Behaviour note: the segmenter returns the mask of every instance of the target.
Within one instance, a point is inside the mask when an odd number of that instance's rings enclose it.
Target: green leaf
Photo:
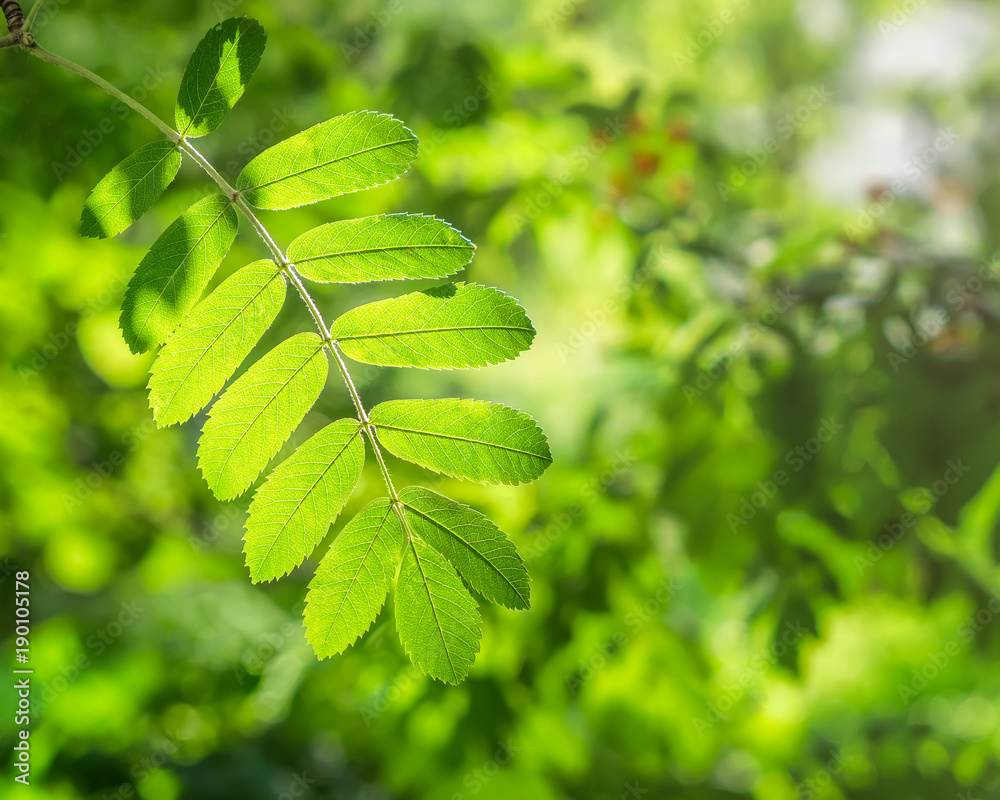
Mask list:
[[[412,132],[391,116],[369,112],[354,112],[330,119],[278,143],[253,159],[239,175],[236,186],[248,203],[263,209],[288,209],[376,186],[401,176],[416,156],[418,142]]]
[[[419,487],[407,487],[399,494],[410,531],[440,552],[455,566],[469,585],[488,599],[509,608],[525,609],[529,607],[529,580],[526,568],[514,545],[500,529],[478,511],[427,489]]]
[[[155,420],[162,426],[184,421],[207,405],[244,360],[275,319],[285,299],[286,282],[274,261],[261,260],[244,267],[224,281],[187,316],[159,353],[152,365],[149,386],[149,400]]]
[[[229,199],[219,193],[202,199],[190,207],[161,234],[139,265],[128,285],[123,299],[120,325],[125,339],[133,353],[144,352],[165,341],[202,295],[208,283],[234,241],[238,226],[238,217]]]
[[[304,616],[308,640],[319,658],[324,658],[341,653],[371,627],[383,605],[400,556],[403,534],[399,518],[388,499],[379,499],[368,505],[344,527],[323,559],[309,585]]]
[[[385,402],[372,409],[369,420],[376,426],[379,442],[394,455],[440,473],[485,483],[521,484],[535,480],[552,461],[544,434],[530,416],[505,406],[476,400],[442,399],[438,400],[402,400]]]
[[[328,223],[307,232],[292,242],[288,249],[288,256],[304,277],[317,282],[353,283],[403,279],[442,278],[455,273],[471,260],[476,247],[447,223],[430,216],[400,214],[376,216]]]
[[[173,180],[180,167],[181,155],[176,145],[167,141],[156,141],[141,147],[112,169],[95,187],[85,202],[81,218],[81,231],[84,236],[99,238],[116,236],[125,230],[151,207]]]
[[[356,420],[344,419],[328,425],[303,444],[286,460],[276,467],[255,494],[249,506],[244,550],[252,581],[257,582],[278,578],[290,572],[312,553],[348,500],[361,474],[365,457],[360,424]]]
[[[458,683],[466,676],[474,661],[481,636],[481,623],[475,601],[462,582],[454,568],[439,554],[419,538],[409,537],[405,547],[396,586],[395,607],[398,634],[403,647],[414,663],[426,674],[449,683]]]
[[[198,450],[199,466],[212,492],[220,499],[233,499],[248,488],[302,420],[317,399],[326,381],[329,363],[322,351],[322,339],[316,334],[302,332],[284,341],[259,360],[228,388],[212,407],[201,437]]]
[[[266,44],[266,36],[262,27],[256,20],[244,17],[228,19],[212,28],[199,43],[189,61],[181,80],[175,113],[176,129],[184,136],[190,138],[206,135],[218,127],[242,95],[259,63]]]
[[[443,369],[485,366],[513,358],[529,346],[535,332],[524,311],[515,300],[497,289],[471,284],[456,283],[368,304],[352,309],[333,322],[331,333],[346,354],[357,361],[382,366],[404,366]]]

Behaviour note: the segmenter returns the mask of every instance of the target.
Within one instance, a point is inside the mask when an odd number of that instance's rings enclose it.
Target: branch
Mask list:
[[[11,43],[21,45],[25,50],[41,60],[60,66],[85,78],[144,117],[192,159],[240,210],[250,223],[283,273],[292,284],[307,307],[324,341],[324,347],[335,363],[348,390],[362,427],[370,442],[393,506],[400,517],[399,500],[375,432],[337,343],[332,337],[316,304],[294,266],[260,221],[255,212],[235,188],[231,186],[203,155],[180,134],[146,107],[99,76],[76,63],[56,55],[35,44],[33,38],[28,45],[19,39]],[[14,0],[0,0],[0,7],[5,7]],[[41,0],[34,7],[41,5]]]

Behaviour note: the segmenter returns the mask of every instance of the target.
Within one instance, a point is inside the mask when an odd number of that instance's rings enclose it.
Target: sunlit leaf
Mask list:
[[[328,425],[297,448],[293,454],[273,470],[254,496],[249,508],[244,550],[252,581],[256,582],[274,579],[288,573],[313,551],[349,498],[361,474],[365,455],[360,425],[356,420],[343,419]]]
[[[381,499],[369,504],[344,527],[323,559],[309,585],[304,616],[308,639],[317,655],[323,658],[341,653],[368,629],[376,618],[384,603],[399,560],[403,534],[400,522],[388,499]]]
[[[198,300],[234,241],[238,225],[238,217],[229,198],[216,194],[202,199],[190,207],[161,234],[141,262],[128,284],[122,303],[120,325],[126,342],[134,353],[144,352],[165,341]]]
[[[253,159],[238,176],[237,188],[248,203],[263,209],[288,209],[376,186],[400,176],[416,156],[417,138],[397,120],[390,116],[371,112],[353,112],[323,122],[271,147]]]
[[[197,46],[188,63],[181,80],[175,113],[177,129],[185,137],[196,137],[206,135],[218,127],[242,95],[259,63],[266,44],[266,35],[258,21],[245,17],[228,19],[212,28]]]
[[[402,279],[442,278],[455,273],[471,260],[476,247],[447,223],[432,217],[402,214],[377,216],[329,223],[310,230],[292,242],[288,249],[288,255],[303,276],[313,281],[353,283]]]
[[[473,400],[441,399],[437,400],[401,400],[384,402],[371,410],[370,419],[376,427],[379,442],[394,455],[432,470],[452,476],[487,483],[519,484],[535,480],[552,461],[544,435],[532,418],[521,412],[502,405]]]
[[[488,599],[509,608],[529,608],[529,586],[527,570],[513,543],[487,518],[476,510],[422,487],[407,487],[400,492],[407,523],[413,534],[429,544],[447,558],[469,585]]]
[[[84,205],[81,220],[81,230],[84,236],[100,238],[116,236],[125,230],[151,207],[176,176],[181,162],[181,155],[176,145],[167,141],[156,141],[143,146],[127,157],[115,167],[96,185]]]
[[[361,362],[385,366],[405,366],[440,369],[487,366],[512,358],[530,346],[535,332],[524,311],[516,301],[499,290],[473,284],[457,283],[372,303],[350,310],[334,321],[330,332],[348,356]]]
[[[285,298],[286,282],[274,261],[261,260],[244,267],[224,281],[188,315],[158,354],[152,366],[149,384],[149,402],[156,420],[161,426],[182,422],[205,406],[244,360],[274,320]]]
[[[322,349],[322,340],[316,334],[302,333],[292,337],[277,346],[252,366],[222,394],[212,407],[201,437],[198,450],[199,466],[211,490],[219,499],[232,499],[247,489],[278,451],[315,402],[324,385],[328,370],[328,361]]]
[[[452,565],[420,538],[409,537],[403,549],[403,555],[395,590],[395,608],[398,634],[403,647],[414,663],[426,674],[448,683],[458,683],[465,677],[474,662],[481,636],[481,622],[475,602]]]

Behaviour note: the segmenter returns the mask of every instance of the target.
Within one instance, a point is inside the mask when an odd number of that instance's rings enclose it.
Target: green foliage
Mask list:
[[[149,383],[149,402],[158,425],[167,425],[182,422],[205,407],[237,369],[273,322],[286,298],[286,280],[273,261],[261,260],[246,266],[228,278],[190,313],[159,353],[152,365]]]
[[[256,493],[249,508],[245,539],[246,562],[253,581],[271,580],[287,574],[311,553],[345,505],[360,477],[365,458],[360,423],[345,419],[331,424],[313,436],[275,469]]]
[[[252,366],[224,392],[211,409],[199,443],[198,454],[199,467],[211,490],[219,499],[232,499],[246,491],[296,428],[316,401],[325,384],[328,372],[328,363],[323,354],[322,338],[312,333],[300,333],[281,343]]]
[[[309,585],[304,616],[309,641],[318,656],[324,658],[341,653],[371,627],[383,605],[394,577],[404,536],[399,516],[388,499],[380,499],[371,503],[359,512],[340,532],[320,564]]]
[[[526,609],[529,605],[528,573],[513,544],[488,518],[473,509],[427,489],[419,487],[409,487],[401,491],[400,496],[408,529],[417,538],[425,541],[448,558],[469,585],[487,598],[508,608]]]
[[[357,361],[382,366],[415,367],[430,369],[447,369],[480,367],[495,364],[515,357],[530,346],[535,331],[521,306],[513,299],[498,290],[473,284],[456,283],[360,306],[343,314],[331,325],[331,333],[346,354]]]
[[[457,272],[471,260],[476,247],[446,222],[428,216],[393,214],[327,223],[303,234],[289,245],[288,256],[304,277],[317,282],[355,283],[373,281],[428,278],[433,279],[444,278]]]
[[[401,176],[417,155],[417,139],[402,123],[387,115],[370,112],[353,112],[320,123],[268,149],[253,159],[239,175],[236,186],[247,202],[260,209],[289,209],[376,186]]]
[[[234,241],[238,226],[238,217],[231,201],[222,195],[214,194],[197,202],[184,212],[157,239],[140,263],[128,284],[122,303],[120,326],[126,342],[134,354],[144,352],[164,342],[197,302]]]
[[[209,31],[189,61],[179,90],[174,141],[145,147],[113,170],[94,190],[84,211],[84,231],[104,235],[120,232],[150,207],[177,172],[181,151],[187,152],[223,190],[192,205],[156,240],[127,285],[120,321],[126,343],[136,354],[167,342],[151,366],[148,401],[159,426],[186,421],[224,390],[211,407],[198,444],[198,465],[212,493],[221,500],[235,499],[253,485],[321,396],[332,356],[355,404],[358,419],[333,422],[299,447],[271,472],[250,501],[243,554],[253,583],[287,576],[311,554],[352,496],[365,464],[364,436],[376,451],[394,521],[382,505],[370,505],[339,537],[311,589],[307,631],[317,656],[338,654],[368,628],[381,607],[398,560],[400,539],[406,541],[397,589],[400,641],[419,667],[443,681],[459,682],[472,666],[481,633],[476,606],[448,558],[480,594],[510,608],[528,608],[528,575],[514,548],[499,529],[474,510],[425,490],[405,489],[398,496],[379,447],[436,471],[487,483],[520,484],[537,478],[552,461],[544,435],[529,416],[502,406],[472,401],[408,401],[380,404],[369,418],[339,352],[377,365],[437,368],[479,367],[513,358],[529,346],[535,331],[519,303],[498,290],[461,282],[358,307],[336,319],[329,332],[299,273],[323,283],[447,277],[470,261],[476,247],[445,221],[421,215],[383,215],[324,224],[297,238],[284,256],[250,208],[289,209],[379,185],[402,175],[416,156],[417,138],[394,117],[368,112],[349,113],[320,123],[263,151],[241,171],[234,191],[186,140],[215,130],[242,94],[263,53],[265,34],[255,20],[229,19]],[[273,324],[285,300],[286,282],[293,283],[320,333],[298,333],[277,345],[222,390]],[[240,269],[198,302],[236,238],[240,208],[273,256]]]
[[[188,138],[204,136],[217,128],[242,95],[259,63],[266,44],[266,35],[258,22],[248,18],[233,19],[220,23],[210,30],[199,44],[189,61],[182,77],[175,112],[175,119],[178,132]]]
[[[458,683],[465,677],[474,662],[481,636],[481,623],[475,602],[452,565],[435,550],[421,539],[411,535],[404,544],[401,564],[396,585],[395,603],[396,621],[400,639],[407,653],[416,665],[428,675],[448,683]]]
[[[84,236],[100,238],[116,236],[125,230],[148,210],[162,194],[177,174],[181,161],[180,151],[172,142],[158,141],[143,146],[126,158],[98,183],[85,203],[81,219],[81,230]]]
[[[537,479],[552,461],[546,439],[534,421],[525,413],[500,405],[476,400],[442,399],[386,401],[372,409],[370,417],[378,432],[379,442],[394,455],[446,475],[486,483],[526,483]]]

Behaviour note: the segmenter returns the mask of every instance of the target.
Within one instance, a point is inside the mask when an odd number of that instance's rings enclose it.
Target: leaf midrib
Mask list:
[[[241,193],[256,191],[291,179],[344,160],[354,158],[363,154],[413,141],[413,139],[405,139],[381,144],[355,151],[347,155],[328,160],[275,179],[240,189]],[[286,143],[293,140],[289,139]]]
[[[231,207],[231,203],[228,203],[205,229],[198,238],[186,252],[184,256],[175,268],[154,301],[152,301],[149,310],[139,326],[138,325],[137,330],[144,330],[148,323],[150,317],[160,302],[167,287],[173,283],[179,271],[184,267],[191,255],[217,225],[219,221]]]
[[[534,328],[527,328],[516,326],[490,325],[475,325],[473,326],[455,326],[432,328],[412,329],[362,334],[352,334],[341,336],[331,333],[336,341],[347,341],[365,339],[373,339],[417,335],[431,333],[442,333],[452,331],[502,330],[507,331],[534,332]]]
[[[188,371],[178,382],[178,386],[185,384],[193,371],[202,363],[219,340],[236,322],[245,311],[249,307],[268,289],[275,278],[282,274],[279,269],[272,275],[237,312],[229,322],[224,325],[218,334],[203,351],[201,356],[197,358]],[[165,406],[164,410],[170,409],[181,389],[177,388],[171,394],[170,399]]]
[[[94,217],[100,222],[104,221],[119,205],[132,195],[140,184],[148,178],[150,174],[160,166],[164,160],[177,150],[176,146],[170,146],[165,152],[141,177],[134,181],[128,191],[124,194],[108,208],[105,211],[100,217]]]
[[[471,438],[431,431],[408,428],[392,424],[373,422],[376,428],[383,428],[408,433],[472,443],[533,457],[550,464],[552,462],[551,456],[547,458],[536,453],[504,445]]]
[[[295,263],[302,263],[326,259],[330,259],[353,255],[358,255],[368,253],[376,253],[400,250],[439,249],[452,249],[475,250],[471,245],[447,244],[420,244],[416,245],[395,245],[383,247],[372,247],[364,249],[350,250],[343,250],[292,259]]]
[[[454,539],[461,543],[477,554],[487,565],[491,570],[501,577],[520,599],[526,604],[530,601],[523,596],[520,591],[503,572],[493,565],[491,561],[476,550],[468,541],[464,539],[449,527],[430,516],[426,513],[415,508],[404,500],[402,500],[404,507],[420,517],[426,520],[435,527],[444,531]]]
[[[350,580],[339,607],[333,612],[325,616],[324,619],[333,616],[333,621],[328,628],[322,643],[322,648],[326,646],[334,628],[346,603],[352,589],[358,581],[358,577],[366,560],[375,548],[375,543],[381,535],[389,515],[394,513],[391,503],[386,506],[386,512],[377,525],[375,534],[371,539],[364,554],[358,561],[358,566]]]
[[[322,351],[324,345],[321,345],[301,363],[280,387],[267,401],[248,424],[244,428],[244,432],[237,438],[236,442],[229,452],[219,471],[220,480],[228,465],[229,461],[262,414],[274,403],[276,398],[285,390],[294,378],[298,374],[315,358],[316,354]],[[220,488],[217,480],[216,489]]]
[[[291,512],[287,514],[281,524],[281,528],[268,547],[267,551],[261,559],[260,565],[254,578],[258,578],[261,570],[268,558],[281,533],[288,524],[289,520],[295,515],[320,482],[335,465],[360,432],[361,428],[357,426],[344,443],[327,466],[322,469],[316,478],[297,502]]]
[[[213,89],[217,87],[218,83],[218,78],[221,73],[223,68],[233,51],[237,46],[242,34],[242,30],[237,23],[236,34],[231,46],[220,60],[218,67],[210,82],[209,86],[201,100],[195,113],[191,117],[188,124],[181,133],[182,137],[186,136],[188,132],[195,123]]]

